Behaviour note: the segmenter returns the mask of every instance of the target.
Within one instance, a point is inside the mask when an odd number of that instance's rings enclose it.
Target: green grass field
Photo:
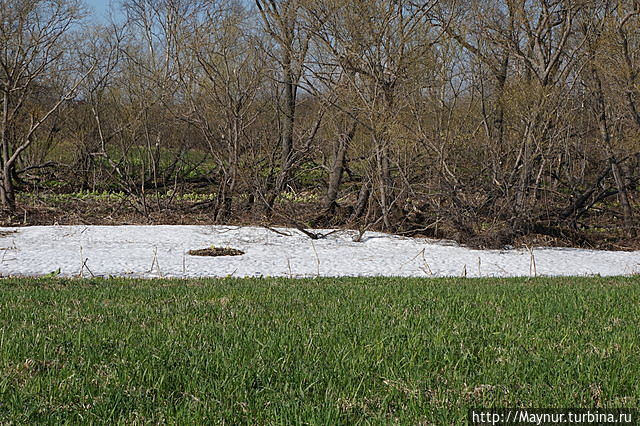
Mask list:
[[[638,407],[640,400],[640,278],[624,278],[580,278],[491,280],[437,279],[342,279],[294,280],[276,279],[157,281],[109,280],[0,280],[0,423],[190,423],[315,424],[389,423],[464,424],[468,407]]]

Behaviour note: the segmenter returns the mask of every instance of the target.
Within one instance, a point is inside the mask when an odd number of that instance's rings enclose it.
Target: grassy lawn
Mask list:
[[[208,421],[261,424],[309,422],[313,424],[412,423],[456,424],[465,422],[467,407],[638,407],[640,400],[640,278],[480,279],[326,279],[297,281],[278,279],[155,281],[111,280],[0,280],[0,422],[196,423]]]

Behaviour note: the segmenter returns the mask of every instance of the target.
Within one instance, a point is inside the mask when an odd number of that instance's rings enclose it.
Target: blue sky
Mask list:
[[[111,1],[109,0],[85,0],[86,3],[91,10],[95,15],[98,19],[103,19],[108,16],[109,5]]]

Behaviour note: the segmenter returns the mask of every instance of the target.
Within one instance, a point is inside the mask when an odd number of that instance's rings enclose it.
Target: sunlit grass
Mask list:
[[[344,279],[294,280],[277,279],[157,281],[111,280],[3,280],[0,284],[0,423],[69,422],[139,423],[144,422],[201,423],[220,419],[230,423],[272,424],[277,423],[351,424],[358,421],[451,424],[464,422],[468,406],[589,407],[637,407],[640,400],[640,337],[637,326],[640,315],[640,280],[633,278],[583,278],[483,280],[445,279]]]

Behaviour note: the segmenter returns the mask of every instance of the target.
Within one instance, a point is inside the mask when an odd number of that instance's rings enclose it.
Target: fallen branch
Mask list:
[[[292,235],[278,230],[267,225],[262,225],[264,228],[277,234],[284,236],[290,236]]]
[[[333,230],[324,234],[320,233],[316,233],[308,230],[300,224],[296,223],[293,227],[313,240],[317,240],[325,238],[332,234],[339,232],[341,230],[337,229]],[[281,231],[267,225],[262,225],[262,227],[282,236],[291,236],[291,234]]]

